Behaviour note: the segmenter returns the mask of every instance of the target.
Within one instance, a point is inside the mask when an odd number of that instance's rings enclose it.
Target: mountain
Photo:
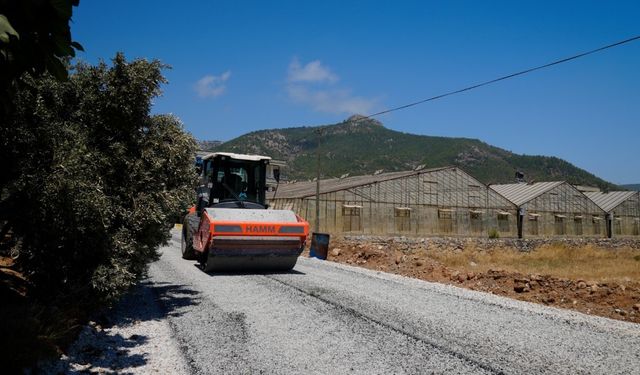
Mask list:
[[[215,148],[223,143],[222,141],[214,140],[199,140],[201,141],[197,141],[198,149],[200,150],[207,151]]]
[[[640,191],[640,184],[628,184],[624,185],[619,185],[623,188],[630,190]]]
[[[319,127],[300,127],[254,131],[211,148],[208,150],[268,155],[275,159],[286,160],[288,167],[286,173],[290,181],[312,179],[316,174],[316,151],[318,131],[322,131],[321,144],[322,177],[338,177],[345,174],[354,175],[371,174],[380,170],[387,172],[413,169],[422,165],[428,168],[453,165],[461,168],[484,183],[512,183],[516,171],[523,172],[527,181],[565,180],[575,184],[597,186],[603,189],[614,189],[616,186],[557,157],[519,155],[488,144],[476,139],[440,137],[410,134],[387,129],[379,121],[358,116],[353,116],[341,123]]]

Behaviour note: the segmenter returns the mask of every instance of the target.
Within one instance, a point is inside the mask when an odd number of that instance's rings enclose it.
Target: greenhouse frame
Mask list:
[[[634,191],[613,191],[611,192],[589,192],[585,193],[587,197],[600,207],[607,214],[606,219],[607,237],[617,237],[640,236],[640,192]]]
[[[437,168],[320,180],[320,199],[319,232],[354,234],[383,235],[484,237],[490,236],[513,237],[517,236],[517,206],[457,167]],[[316,181],[308,181],[280,185],[275,195],[271,193],[270,206],[275,209],[290,209],[310,221],[311,229],[315,227]]]
[[[564,181],[550,182],[523,183],[490,185],[489,188],[495,191],[513,203],[518,208],[517,223],[519,238],[530,237],[606,237],[605,218],[605,211],[574,186]]]

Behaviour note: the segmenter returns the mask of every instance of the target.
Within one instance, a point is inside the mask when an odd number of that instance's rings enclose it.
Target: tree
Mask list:
[[[48,72],[58,79],[64,79],[67,75],[67,70],[63,63],[64,58],[75,56],[75,50],[84,50],[80,44],[72,40],[69,24],[72,16],[73,6],[79,6],[79,0],[0,0],[0,83],[6,84],[26,72],[37,75]]]
[[[36,79],[26,74],[11,103],[15,109],[6,124],[0,124],[0,156],[10,170],[0,178],[0,223],[4,223],[4,232],[11,230],[14,249],[19,249],[18,261],[42,296],[82,287],[106,299],[117,297],[144,274],[148,262],[157,256],[157,246],[166,241],[173,223],[168,219],[191,203],[195,174],[193,166],[195,143],[191,136],[185,133],[179,120],[169,115],[150,115],[151,101],[160,94],[160,85],[165,81],[161,72],[163,66],[157,61],[135,60],[128,63],[122,54],[117,54],[110,67],[103,63],[94,66],[78,64],[67,81],[59,81],[48,73]]]
[[[84,50],[80,44],[72,40],[69,22],[71,21],[73,6],[79,6],[79,0],[0,0],[0,122],[11,112],[10,99],[17,88],[13,87],[19,77],[26,73],[36,76],[47,72],[59,80],[67,79],[67,68],[65,64],[65,60],[75,56],[75,50]]]

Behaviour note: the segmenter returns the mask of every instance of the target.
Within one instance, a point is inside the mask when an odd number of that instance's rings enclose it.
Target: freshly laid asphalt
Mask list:
[[[188,371],[195,374],[413,374],[437,373],[582,374],[640,374],[640,325],[612,320],[508,299],[488,294],[312,259],[300,258],[293,272],[273,274],[206,274],[195,263],[181,259],[179,231],[175,231],[171,244],[160,249],[162,257],[150,267],[148,285],[152,290],[171,331],[167,340],[174,340],[187,363]]]

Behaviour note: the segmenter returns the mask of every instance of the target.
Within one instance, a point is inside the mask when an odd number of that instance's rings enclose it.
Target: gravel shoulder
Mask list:
[[[68,374],[85,373],[98,374],[189,374],[191,371],[173,337],[173,332],[166,317],[172,312],[162,309],[157,299],[158,294],[163,292],[162,285],[146,281],[128,293],[115,308],[91,322],[83,328],[78,338],[69,349],[67,355],[63,355],[57,363],[44,364],[39,372],[55,374],[63,373]]]

